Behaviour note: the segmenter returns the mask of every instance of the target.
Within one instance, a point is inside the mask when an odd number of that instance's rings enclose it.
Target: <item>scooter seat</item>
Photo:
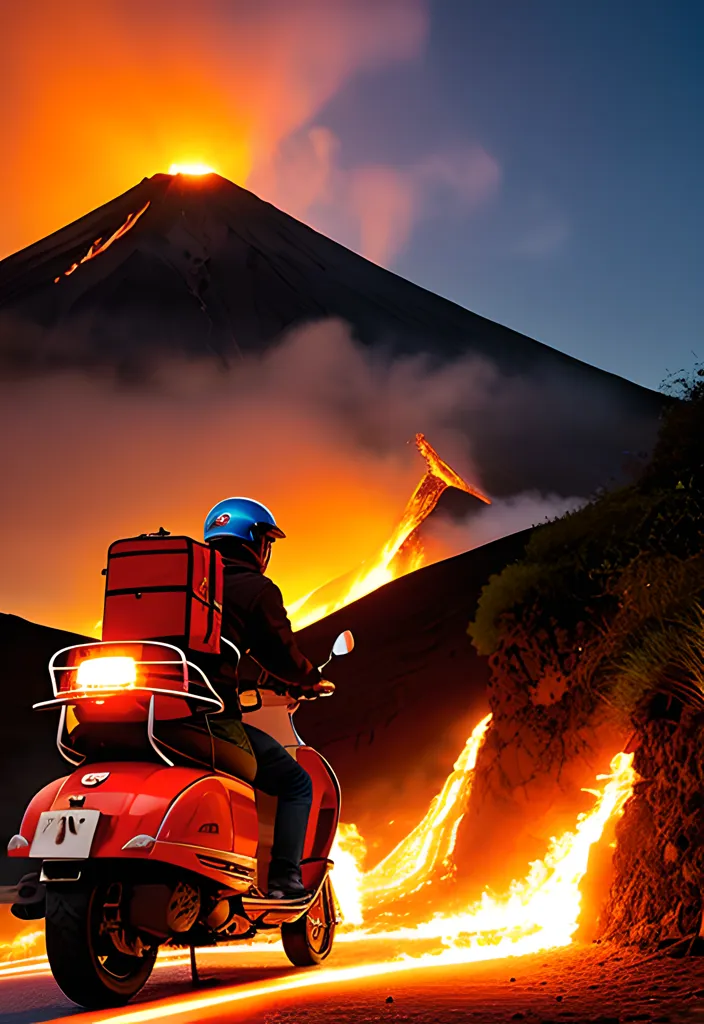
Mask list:
[[[159,725],[157,738],[165,753],[174,761],[184,758],[249,782],[253,781],[257,769],[256,760],[252,752],[234,743],[223,739],[202,728],[180,722],[166,722]]]
[[[211,735],[207,729],[178,720],[158,723],[156,736],[159,746],[170,760],[177,764],[189,766],[197,765],[228,774],[251,783],[256,773],[256,761],[252,753],[235,744]],[[159,760],[159,756],[149,742],[144,724],[125,722],[102,722],[99,727],[92,723],[81,723],[70,732],[71,749],[84,756],[86,764],[109,760],[125,761],[130,760]]]

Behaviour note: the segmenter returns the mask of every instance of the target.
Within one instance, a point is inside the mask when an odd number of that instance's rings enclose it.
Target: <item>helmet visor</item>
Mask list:
[[[265,522],[255,523],[252,529],[255,534],[260,537],[272,540],[281,539],[285,539],[286,535],[278,526]]]

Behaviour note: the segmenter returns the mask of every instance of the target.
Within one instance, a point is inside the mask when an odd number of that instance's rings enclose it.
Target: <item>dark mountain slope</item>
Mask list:
[[[507,494],[530,487],[584,495],[621,473],[624,451],[636,452],[650,446],[662,402],[661,396],[570,357],[441,298],[373,264],[217,175],[193,178],[160,174],[145,180],[115,200],[0,263],[0,360],[6,372],[41,372],[62,367],[112,367],[131,380],[141,380],[147,367],[169,355],[212,357],[236,369],[239,355],[262,351],[294,326],[328,317],[342,318],[363,344],[388,353],[426,353],[438,363],[474,355],[490,362],[501,380],[480,378],[481,402],[469,390],[462,428],[472,440],[486,487]]]

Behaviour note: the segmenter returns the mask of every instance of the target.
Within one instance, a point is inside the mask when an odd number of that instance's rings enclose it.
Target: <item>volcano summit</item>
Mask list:
[[[4,374],[34,375],[69,369],[113,369],[132,382],[139,382],[148,366],[171,356],[213,360],[236,371],[238,359],[266,351],[293,327],[334,317],[348,324],[355,341],[383,360],[415,357],[431,366],[473,360],[478,368],[458,426],[470,439],[484,485],[497,496],[531,488],[582,496],[622,475],[624,453],[638,453],[650,447],[663,398],[636,385],[574,359],[433,294],[373,264],[218,175],[189,176],[157,174],[79,220],[0,262],[0,359]]]

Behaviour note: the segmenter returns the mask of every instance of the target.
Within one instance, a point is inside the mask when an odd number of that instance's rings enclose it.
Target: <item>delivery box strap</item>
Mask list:
[[[154,586],[135,587],[115,589],[106,591],[106,598],[118,596],[134,596],[138,594],[155,593],[190,593],[191,596],[202,604],[217,611],[221,611],[222,606],[218,602],[208,600],[203,598],[189,585],[158,585]]]
[[[211,547],[210,552],[209,579],[209,588],[207,604],[208,606],[207,627],[203,643],[209,643],[212,634],[214,625],[215,610],[221,613],[221,606],[218,606],[215,600],[216,586],[217,554],[215,549]]]

